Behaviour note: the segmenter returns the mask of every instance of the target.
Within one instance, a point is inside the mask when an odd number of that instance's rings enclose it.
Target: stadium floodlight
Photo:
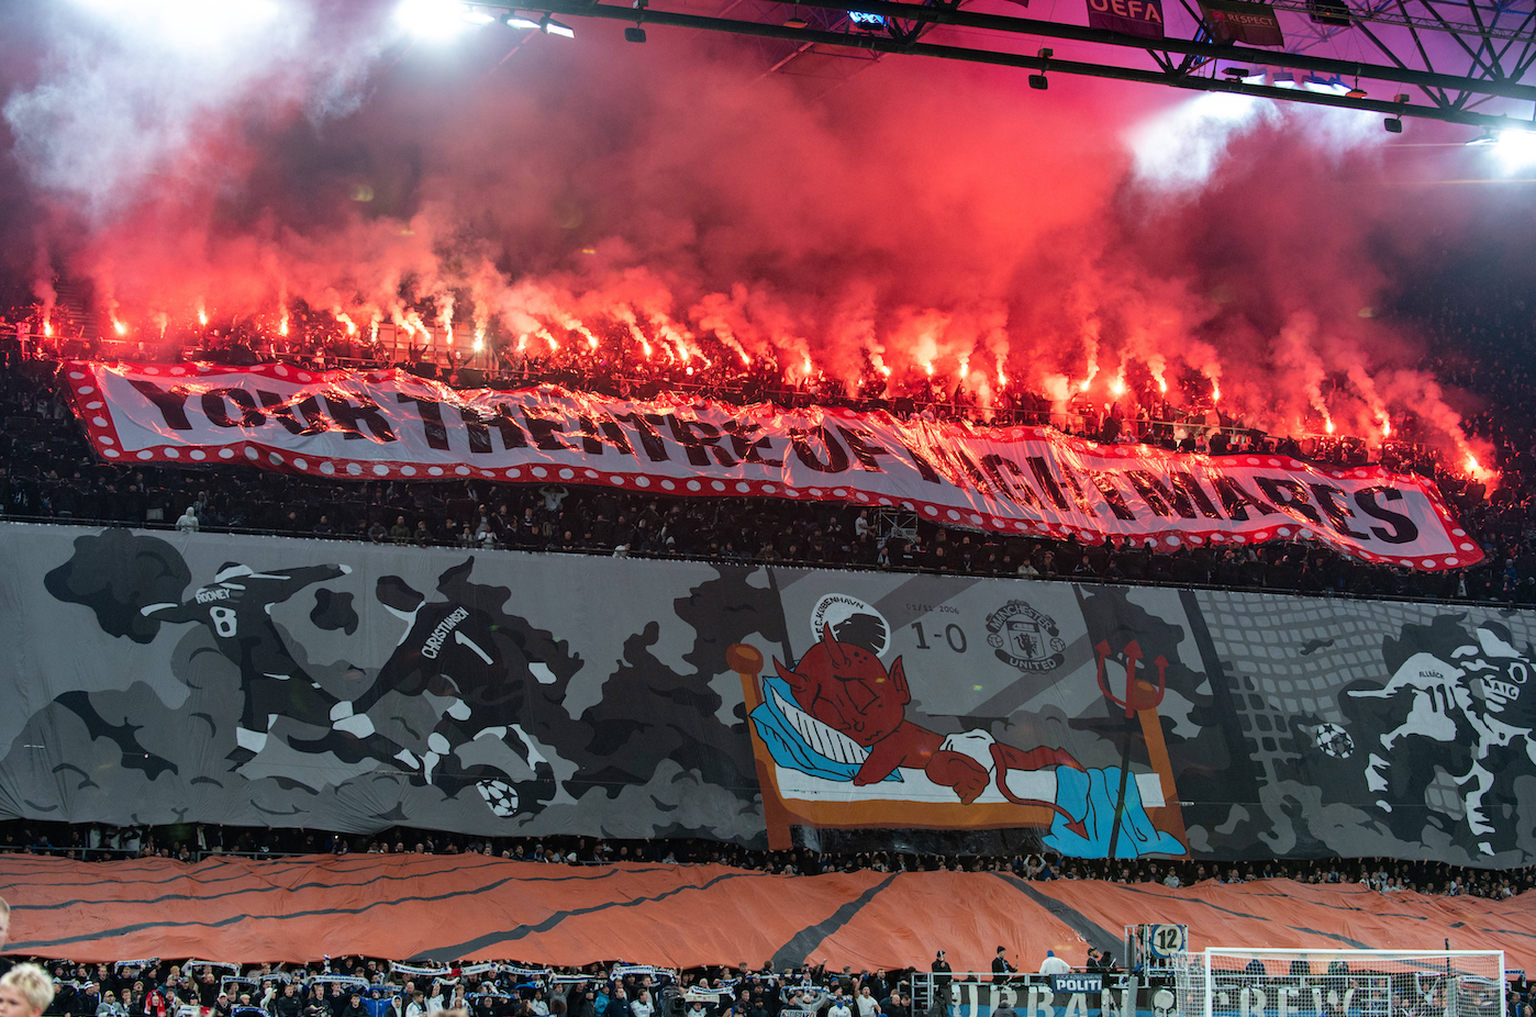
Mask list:
[[[509,27],[527,30],[537,30],[541,28],[540,22],[512,11],[502,17],[501,21]]]
[[[492,23],[497,20],[496,16],[484,9],[467,5],[462,12],[462,19],[467,23],[473,25],[483,25]]]
[[[567,38],[574,39],[575,33],[572,28],[554,20],[551,15],[546,13],[539,22],[540,29],[546,34],[558,35]]]
[[[1042,66],[1040,73],[1029,75],[1028,80],[1029,87],[1038,90],[1047,90],[1050,85],[1044,72],[1045,68]],[[1041,61],[1048,61],[1053,55],[1053,49],[1043,47],[1038,50],[1037,55]]]
[[[1223,76],[1230,82],[1234,84],[1255,85],[1267,85],[1268,81],[1266,69],[1262,67],[1252,69],[1241,66],[1229,66],[1222,70]]]
[[[1326,78],[1313,74],[1306,76],[1302,83],[1304,89],[1311,91],[1340,94],[1347,94],[1350,90],[1349,85],[1341,77],[1336,75],[1331,78]]]
[[[1505,172],[1513,172],[1536,164],[1536,132],[1518,129],[1505,129],[1498,132],[1492,151],[1495,157]]]
[[[430,40],[442,40],[452,37],[467,27],[469,23],[466,18],[469,7],[458,0],[403,0],[395,12],[396,21],[411,34],[417,37]]]

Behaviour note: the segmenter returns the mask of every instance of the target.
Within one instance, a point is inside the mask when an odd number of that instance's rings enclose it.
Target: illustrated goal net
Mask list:
[[[1502,951],[1412,951],[1210,948],[1201,953],[1185,953],[1174,966],[1173,986],[1151,1002],[1155,1017],[1504,1017],[1504,955]]]

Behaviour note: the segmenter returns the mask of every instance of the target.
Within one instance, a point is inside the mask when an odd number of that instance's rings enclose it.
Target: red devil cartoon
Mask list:
[[[987,768],[967,754],[943,748],[946,737],[906,720],[903,711],[912,699],[900,656],[895,659],[888,672],[875,655],[859,646],[835,639],[829,624],[823,626],[821,641],[803,655],[794,671],[773,660],[779,677],[788,684],[798,705],[810,715],[870,750],[853,779],[854,785],[870,785],[884,780],[898,767],[922,768],[933,783],[953,789],[963,803],[970,804],[985,791],[992,777]],[[1016,804],[1054,804],[1017,798],[1008,788],[1004,776],[1011,769],[1033,770],[1056,764],[1084,769],[1068,752],[1043,746],[1028,752],[994,742],[989,745],[998,776],[996,783],[1003,796]]]

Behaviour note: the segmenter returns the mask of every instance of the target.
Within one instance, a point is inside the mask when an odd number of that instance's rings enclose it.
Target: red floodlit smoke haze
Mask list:
[[[1420,342],[1367,313],[1393,285],[1396,268],[1423,256],[1422,236],[1456,216],[1418,199],[1410,215],[1389,178],[1413,174],[1371,142],[1310,144],[1327,112],[1266,108],[1217,128],[1188,126],[1140,148],[1187,144],[1195,130],[1215,132],[1211,172],[1171,189],[1141,172],[1126,139],[1152,116],[1208,99],[1060,76],[1041,94],[1010,73],[890,58],[831,89],[770,75],[737,43],[655,27],[644,47],[617,42],[618,26],[581,23],[575,42],[532,34],[502,63],[520,36],[496,24],[446,44],[391,44],[385,9],[304,8],[307,19],[261,51],[238,47],[229,81],[211,64],[172,72],[129,54],[121,41],[56,17],[37,36],[44,55],[12,88],[5,112],[35,225],[26,240],[39,298],[52,302],[46,266],[93,280],[98,300],[124,326],[151,340],[207,313],[216,323],[246,318],[278,330],[296,300],[367,329],[377,320],[437,329],[446,313],[536,353],[613,365],[646,354],[703,370],[730,359],[786,378],[886,376],[893,395],[960,383],[985,408],[1006,382],[1064,403],[1078,393],[1130,404],[1164,387],[1175,406],[1219,408],[1272,431],[1354,433],[1375,442],[1413,417],[1424,436],[1470,456],[1455,413],[1418,362]],[[89,101],[112,89],[124,94],[154,130],[94,129]],[[99,169],[89,176],[62,172],[77,158]],[[81,20],[109,0],[78,3]],[[433,297],[435,321],[412,309]]]

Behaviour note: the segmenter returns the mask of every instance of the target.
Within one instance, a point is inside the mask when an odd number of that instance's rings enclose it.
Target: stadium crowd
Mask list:
[[[930,1005],[934,989],[949,990],[954,980],[1007,981],[1018,987],[1058,973],[1098,972],[1124,985],[1114,954],[1089,947],[1080,965],[1047,952],[1037,974],[1022,959],[999,946],[1002,968],[994,961],[991,972],[953,971],[941,950],[930,969],[832,970],[826,962],[778,971],[771,960],[758,969],[746,964],[677,970],[617,962],[580,967],[538,967],[504,960],[445,966],[430,962],[409,964],[359,956],[340,956],[309,964],[233,964],[184,959],[179,962],[155,958],[91,964],[38,960],[40,977],[52,976],[55,995],[38,1012],[53,1017],[412,1017],[624,1017],[910,1017],[956,1012]],[[1520,974],[1506,984],[1506,1014],[1529,1017],[1536,988]],[[1401,1011],[1427,1015],[1443,1012],[1443,1006]]]
[[[771,873],[813,875],[839,871],[985,871],[1009,874],[1025,880],[1099,879],[1125,883],[1157,882],[1174,888],[1212,880],[1231,884],[1278,877],[1313,884],[1361,884],[1379,892],[1409,892],[1504,899],[1536,887],[1536,868],[1504,870],[1471,869],[1442,862],[1406,862],[1383,858],[1362,859],[1191,861],[1142,858],[1113,860],[1063,857],[1053,852],[941,853],[916,849],[844,852],[800,848],[784,851],[764,851],[712,840],[688,838],[618,841],[576,836],[487,838],[399,827],[371,837],[299,829],[241,828],[199,824],[174,827],[120,827],[13,820],[0,823],[0,852],[25,852],[92,862],[125,857],[163,857],[190,863],[216,855],[266,859],[296,855],[368,853],[477,854],[546,864],[593,865],[627,862],[662,864],[713,864]]]
[[[244,964],[151,958],[91,964],[36,959],[38,979],[52,975],[53,996],[28,1017],[316,1017],[578,1017],[915,1017],[956,1012],[933,1005],[935,991],[949,991],[952,981],[1013,982],[1016,986],[1076,970],[1102,974],[1120,984],[1123,970],[1112,954],[1090,946],[1078,965],[1048,950],[1035,977],[1033,964],[1001,945],[989,972],[954,972],[941,949],[929,969],[834,970],[825,961],[777,971],[772,960],[755,969],[747,963],[678,970],[613,962],[576,967],[556,967],[502,960],[444,965],[431,961],[405,963],[358,956],[338,956],[307,964]],[[1530,1017],[1536,989],[1521,972],[1505,984],[1506,1014]],[[1421,1007],[1402,1014],[1438,1014],[1443,1008]],[[1012,1013],[1005,1005],[993,1013]]]
[[[151,958],[94,964],[36,961],[54,980],[55,996],[41,1011],[51,1017],[425,1017],[444,1012],[451,1017],[887,1017],[941,1013],[929,1005],[931,985],[949,987],[951,979],[993,980],[987,972],[952,972],[941,951],[931,970],[829,970],[826,962],[778,971],[771,961],[756,970],[746,963],[675,971],[646,965],[596,964],[582,968],[536,967],[501,960],[450,966],[402,963],[358,956],[341,956],[310,964],[226,964],[186,958],[179,962]],[[1081,965],[1048,953],[1039,974],[1081,970],[1114,976],[1120,969],[1112,954],[1089,948]],[[1506,1014],[1529,1017],[1535,988],[1523,977],[1515,977],[1506,986]],[[1033,981],[1033,969],[1008,961],[1003,978],[1018,983]]]
[[[426,1017],[442,1012],[488,1017],[773,1017],[785,1012],[819,1012],[835,1017],[911,1017],[911,971],[828,971],[825,964],[776,972],[771,962],[760,969],[716,967],[676,971],[642,965],[596,964],[581,968],[531,966],[501,960],[447,967],[343,956],[307,965],[262,963],[250,965],[147,959],[92,965],[39,961],[52,974],[58,994],[44,1012],[57,1017]]]
[[[1472,569],[1428,574],[1350,559],[1316,544],[1272,542],[1259,547],[1154,551],[1150,547],[1101,545],[950,529],[914,517],[831,503],[805,504],[769,499],[684,499],[562,485],[506,485],[475,480],[343,483],[244,468],[107,464],[97,459],[53,386],[51,364],[28,360],[0,374],[0,517],[16,520],[251,532],[417,546],[445,546],[763,562],[1116,582],[1156,583],[1338,594],[1536,603],[1536,527],[1527,536],[1523,503],[1484,499],[1482,489],[1442,477],[1442,490],[1459,508],[1465,525],[1487,548],[1488,559]]]
[[[1520,289],[1512,284],[1447,277],[1440,286],[1404,296],[1393,313],[1425,334],[1444,338],[1422,364],[1445,383],[1479,394],[1484,407],[1464,421],[1469,434],[1491,441],[1501,481],[1492,493],[1413,445],[1377,449],[1387,466],[1432,476],[1486,556],[1474,567],[1432,574],[1356,560],[1314,543],[1273,541],[1256,547],[1159,550],[1133,544],[1101,545],[950,529],[907,515],[830,503],[808,504],[766,499],[682,499],[561,485],[510,485],[471,480],[420,482],[338,482],[246,469],[107,464],[93,454],[54,386],[52,361],[24,357],[14,329],[0,316],[0,419],[0,517],[23,520],[241,531],[386,543],[784,563],[1225,588],[1536,604],[1536,430],[1527,362],[1536,362],[1536,340]],[[1094,437],[1196,447],[1190,433],[1091,414],[1056,425],[1084,429]],[[1308,444],[1232,430],[1233,440],[1288,454],[1338,462],[1363,462],[1365,446],[1346,440]],[[567,367],[525,361],[507,382],[550,381],[602,391],[605,376],[571,376]],[[973,408],[961,394],[933,402],[853,400],[902,412],[963,413]],[[803,386],[794,393],[754,388],[707,393],[724,398],[836,399]],[[644,397],[662,382],[653,378],[642,391],[626,383],[612,393]],[[1020,395],[1011,415],[1033,420],[1034,403]],[[301,346],[277,353],[313,359],[316,350]],[[674,388],[706,383],[672,377]]]

